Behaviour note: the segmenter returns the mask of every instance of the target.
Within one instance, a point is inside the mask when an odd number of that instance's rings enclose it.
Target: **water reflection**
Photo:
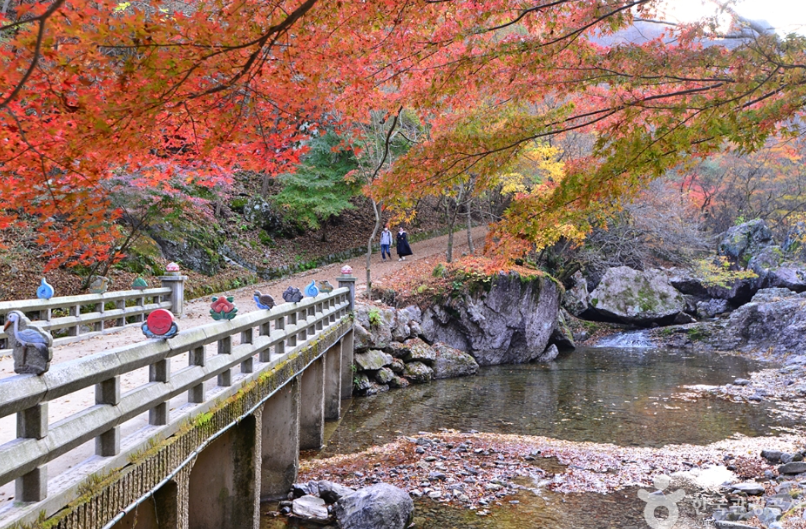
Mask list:
[[[653,446],[681,443],[705,444],[726,438],[736,433],[752,436],[770,434],[779,423],[768,414],[768,404],[737,404],[714,399],[686,402],[668,399],[670,395],[686,384],[725,384],[758,368],[756,363],[737,357],[649,350],[596,348],[577,350],[548,365],[499,366],[480,369],[479,376],[440,381],[366,398],[355,399],[320,457],[362,450],[372,445],[387,442],[402,434],[408,435],[445,428],[544,436],[577,441],[611,442],[620,445]]]

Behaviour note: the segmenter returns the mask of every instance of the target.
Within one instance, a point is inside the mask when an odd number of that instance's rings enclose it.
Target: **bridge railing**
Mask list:
[[[16,479],[17,501],[41,501],[47,497],[47,463],[94,438],[96,455],[103,457],[117,456],[121,449],[121,424],[145,412],[149,413],[149,424],[159,426],[169,423],[169,400],[185,393],[189,404],[205,403],[205,382],[216,377],[217,386],[233,385],[233,370],[239,367],[241,373],[253,373],[260,364],[274,361],[302,346],[341,321],[351,310],[351,290],[345,287],[296,303],[287,303],[266,311],[255,311],[233,319],[187,330],[168,340],[152,340],[54,365],[43,376],[21,375],[0,379],[0,418],[17,413],[17,438],[0,446],[0,486]],[[95,386],[95,405],[60,420],[52,425],[48,425],[48,402]],[[121,377],[147,367],[150,374],[148,382],[121,394]],[[171,359],[182,354],[188,354],[188,365],[171,374]],[[208,355],[204,346],[216,343],[215,354]]]
[[[54,338],[54,345],[64,344],[115,331],[129,326],[142,324],[149,313],[159,308],[167,309],[180,316],[183,310],[183,286],[186,276],[165,276],[162,287],[139,290],[128,290],[86,295],[54,297],[49,300],[35,299],[0,302],[0,356],[10,354],[11,350],[8,346],[8,334],[1,329],[6,315],[13,310],[20,310],[33,320],[32,324],[50,332]]]

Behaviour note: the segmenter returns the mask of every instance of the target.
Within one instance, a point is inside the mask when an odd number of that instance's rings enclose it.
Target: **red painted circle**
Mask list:
[[[147,321],[147,326],[151,332],[157,335],[164,335],[169,331],[174,320],[172,313],[164,309],[158,309],[149,314]]]

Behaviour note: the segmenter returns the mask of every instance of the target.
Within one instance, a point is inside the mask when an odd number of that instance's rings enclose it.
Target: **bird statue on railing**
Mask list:
[[[37,288],[36,293],[38,299],[48,300],[52,298],[54,294],[54,290],[52,286],[47,282],[46,278],[42,277],[40,286]]]
[[[269,310],[275,306],[275,302],[272,296],[267,294],[263,294],[259,291],[254,291],[254,300],[258,308],[264,310]]]
[[[333,291],[334,287],[326,280],[319,282],[319,287],[318,287],[320,292],[327,294]]]
[[[304,292],[306,296],[310,297],[314,297],[318,296],[320,290],[316,287],[315,280],[311,280],[313,281],[306,287]]]
[[[301,301],[304,297],[298,288],[291,286],[289,286],[282,295],[283,299],[287,302],[295,303]]]
[[[50,362],[52,358],[52,348],[53,340],[51,335],[46,331],[34,326],[30,326],[30,321],[21,311],[12,311],[7,314],[4,330],[12,326],[12,331],[9,335],[9,341],[13,351],[14,367],[15,372],[19,374],[33,374],[40,375],[48,371]]]

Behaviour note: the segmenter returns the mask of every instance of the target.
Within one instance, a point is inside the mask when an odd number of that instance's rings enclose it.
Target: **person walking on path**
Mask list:
[[[397,253],[399,257],[399,261],[404,261],[405,257],[413,254],[407,239],[407,234],[403,227],[401,226],[398,233],[396,237],[396,247]]]
[[[380,236],[380,243],[382,256],[382,260],[385,262],[387,255],[391,261],[392,258],[390,249],[392,241],[392,234],[389,228],[386,224]]]

